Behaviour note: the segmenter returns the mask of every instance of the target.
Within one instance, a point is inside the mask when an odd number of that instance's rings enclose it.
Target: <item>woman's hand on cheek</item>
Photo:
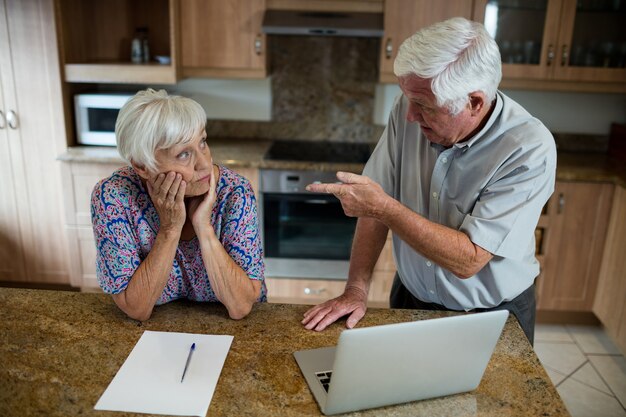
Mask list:
[[[217,197],[216,193],[217,181],[216,176],[213,172],[210,178],[210,183],[209,191],[201,198],[196,199],[190,203],[190,212],[192,216],[192,223],[198,236],[202,235],[208,231],[212,233],[213,229],[211,222],[211,216]]]
[[[182,175],[173,172],[161,173],[147,181],[148,192],[159,216],[160,224],[160,229],[167,231],[181,231],[186,219],[186,214],[184,202],[184,198],[186,186],[186,182],[182,179]]]

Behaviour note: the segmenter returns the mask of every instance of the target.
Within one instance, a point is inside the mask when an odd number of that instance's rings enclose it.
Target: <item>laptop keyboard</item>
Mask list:
[[[327,393],[328,391],[330,382],[332,374],[332,371],[325,371],[321,372],[316,372],[315,374],[318,379],[325,390]]]

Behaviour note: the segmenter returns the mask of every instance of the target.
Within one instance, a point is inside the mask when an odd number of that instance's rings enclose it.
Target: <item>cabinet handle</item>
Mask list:
[[[254,44],[255,53],[258,55],[261,55],[262,51],[262,38],[260,34],[258,34],[255,39]]]
[[[0,109],[0,130],[5,128],[6,126],[6,120],[3,112]]]
[[[565,203],[565,197],[563,193],[561,193],[559,194],[558,203],[557,214],[561,214],[563,212]]]
[[[326,288],[314,289],[307,287],[305,287],[303,291],[305,295],[318,295],[323,293],[326,292]]]
[[[393,49],[393,44],[391,38],[388,38],[386,42],[385,51],[385,55],[387,59],[390,59],[392,57]]]
[[[568,49],[567,45],[563,45],[562,49],[561,66],[565,66],[567,65],[568,53]]]
[[[551,65],[555,55],[553,46],[551,43],[548,47],[547,62],[547,66],[549,66]]]
[[[10,110],[7,114],[6,119],[9,127],[14,130],[18,128],[19,122],[18,124],[18,119],[16,113],[12,110]]]

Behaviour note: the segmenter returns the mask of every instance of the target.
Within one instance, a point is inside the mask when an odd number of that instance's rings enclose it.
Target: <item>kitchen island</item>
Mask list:
[[[127,318],[107,295],[72,292],[0,288],[0,416],[18,416],[131,415],[123,413],[95,411],[93,407],[145,330],[233,335],[234,339],[209,408],[208,416],[318,416],[320,412],[292,355],[293,351],[334,345],[345,326],[342,320],[320,333],[305,330],[299,323],[308,306],[277,304],[257,304],[248,317],[239,321],[230,320],[222,304],[179,301],[155,308],[151,319],[143,323]],[[569,416],[566,408],[514,317],[510,316],[479,387],[474,392],[348,414],[357,416]],[[447,316],[455,313],[408,310],[370,309],[358,327],[363,327]]]

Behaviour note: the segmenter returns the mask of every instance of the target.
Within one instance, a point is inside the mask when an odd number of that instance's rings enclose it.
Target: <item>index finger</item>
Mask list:
[[[311,184],[307,185],[305,189],[312,192],[331,194],[338,195],[343,195],[343,187],[346,187],[342,184],[318,183],[320,184]]]

